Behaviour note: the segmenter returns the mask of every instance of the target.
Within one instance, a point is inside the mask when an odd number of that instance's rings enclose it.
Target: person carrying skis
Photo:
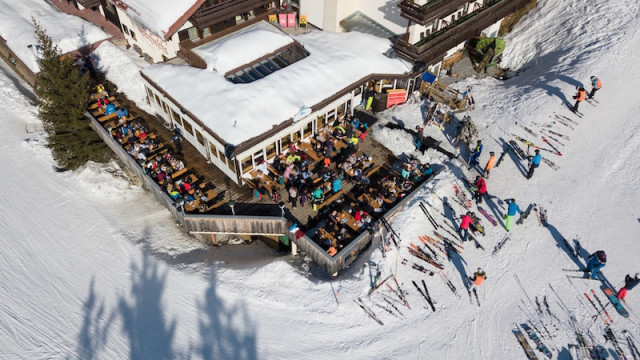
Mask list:
[[[488,179],[489,177],[490,172],[494,167],[496,165],[497,159],[494,152],[490,152],[490,158],[485,166],[483,173],[484,178]]]
[[[469,165],[468,170],[470,170],[473,166],[478,165],[479,165],[479,161],[478,160],[482,152],[483,148],[482,141],[478,139],[475,149],[474,149],[469,161]]]
[[[636,273],[634,278],[629,275],[631,274],[627,274],[625,278],[625,285],[618,291],[617,298],[619,300],[625,299],[627,292],[627,291],[631,290],[637,285],[640,283],[640,273]]]
[[[517,204],[515,198],[510,198],[512,199],[507,199],[506,201],[508,205],[508,209],[507,213],[504,218],[506,222],[505,227],[506,231],[510,231],[510,221],[512,217],[516,215],[516,211],[517,212],[521,214],[523,213]]]
[[[540,164],[542,160],[542,156],[540,154],[540,150],[536,148],[535,152],[535,156],[531,157],[529,160],[529,170],[527,175],[527,179],[530,179],[533,175],[535,168],[539,167]]]
[[[604,250],[599,250],[589,256],[589,261],[587,264],[587,268],[584,270],[586,278],[588,272],[592,273],[591,274],[590,278],[596,280],[596,276],[599,270],[606,265],[606,254]]]
[[[470,292],[474,290],[483,284],[484,280],[488,279],[487,278],[486,274],[482,268],[478,268],[476,272],[474,272],[473,277],[469,277],[471,284],[468,290]]]
[[[592,89],[588,96],[589,99],[592,99],[594,96],[596,91],[600,89],[602,85],[600,79],[594,76],[591,76],[590,79],[592,83]]]
[[[472,213],[468,212],[460,218],[461,222],[458,231],[462,239],[462,242],[466,242],[468,240],[469,226],[473,224],[473,219],[471,218],[471,214]]]
[[[485,180],[480,176],[477,176],[475,180],[476,191],[475,192],[474,196],[477,204],[481,204],[482,202],[482,197],[487,193],[487,189]]]
[[[573,112],[577,112],[578,110],[579,103],[585,100],[587,95],[586,96],[586,91],[583,86],[578,86],[577,89],[577,94],[573,96],[573,99],[577,99],[574,105],[571,109]]]

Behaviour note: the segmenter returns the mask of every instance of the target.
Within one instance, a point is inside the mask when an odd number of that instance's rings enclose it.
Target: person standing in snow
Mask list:
[[[460,218],[461,222],[458,231],[462,239],[462,242],[466,242],[468,240],[469,226],[473,224],[473,221],[471,217],[471,214],[472,213],[468,212]]]
[[[423,134],[424,130],[425,129],[418,125],[417,124],[416,129],[417,134],[415,139],[414,140],[414,145],[416,146],[416,150],[420,151],[421,149]]]
[[[604,250],[599,250],[589,256],[589,261],[587,264],[587,268],[584,270],[586,278],[588,272],[592,273],[591,274],[591,279],[595,279],[597,274],[600,270],[600,269],[606,265],[606,254]]]
[[[516,215],[516,212],[521,214],[522,212],[518,205],[517,206],[516,199],[512,198],[511,199],[507,199],[506,201],[508,205],[508,209],[507,213],[504,218],[506,222],[505,227],[506,231],[510,231],[510,221],[512,217]]]
[[[497,157],[496,157],[494,152],[490,152],[490,158],[485,166],[483,173],[484,178],[488,179],[489,177],[490,172],[494,167],[497,161]]]
[[[631,290],[637,285],[640,283],[640,273],[636,273],[634,278],[630,276],[632,275],[628,274],[627,274],[625,278],[625,285],[618,292],[617,296],[618,300],[622,300],[626,298],[627,291]]]
[[[475,192],[474,196],[477,204],[481,204],[482,202],[482,198],[487,192],[487,188],[485,180],[480,176],[477,176],[475,180],[476,191]]]
[[[478,139],[476,147],[474,149],[469,161],[469,165],[468,170],[477,165],[479,165],[479,161],[478,160],[482,152],[483,148],[482,141]]]
[[[598,78],[594,76],[591,76],[590,79],[592,83],[592,89],[588,96],[589,99],[592,99],[594,96],[596,91],[600,89],[602,85],[601,80]]]
[[[473,88],[469,85],[468,84],[463,95],[464,100],[466,100],[470,108],[470,110],[474,110],[475,106],[475,102],[473,96],[472,89]]]
[[[536,148],[535,152],[535,156],[531,157],[529,160],[529,170],[527,175],[527,179],[530,179],[533,175],[535,168],[539,167],[540,164],[542,160],[542,156],[540,154],[540,150]]]
[[[483,284],[483,283],[487,278],[486,274],[482,268],[478,268],[476,272],[474,272],[473,277],[469,277],[471,284],[468,290],[469,292],[473,291]]]
[[[572,109],[570,109],[574,112],[577,112],[578,110],[579,103],[585,100],[587,95],[586,96],[586,91],[583,86],[578,86],[577,89],[577,94],[573,96],[573,99],[576,99],[576,101]]]

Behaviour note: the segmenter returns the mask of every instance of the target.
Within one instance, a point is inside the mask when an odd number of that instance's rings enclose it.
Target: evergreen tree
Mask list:
[[[39,115],[44,124],[44,128],[48,135],[48,146],[51,150],[55,162],[61,169],[75,170],[90,160],[98,162],[107,162],[111,157],[111,153],[106,145],[89,125],[89,119],[84,116],[88,95],[88,75],[81,73],[70,55],[61,58],[61,51],[36,20],[32,18],[35,28],[35,34],[38,41],[40,57],[39,61],[40,71],[37,76],[37,94],[43,99],[39,105]]]

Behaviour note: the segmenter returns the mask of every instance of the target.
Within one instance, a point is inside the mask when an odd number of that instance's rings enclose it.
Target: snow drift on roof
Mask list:
[[[248,84],[234,84],[226,80],[224,74],[187,66],[156,64],[141,71],[216,133],[230,143],[239,144],[265,132],[274,126],[293,117],[302,106],[313,106],[355,82],[373,73],[385,73],[402,74],[410,70],[410,65],[401,59],[390,59],[382,54],[390,48],[390,42],[367,34],[355,33],[327,33],[319,31],[312,32],[295,37],[312,55],[264,78]]]
[[[59,11],[43,0],[0,0],[0,34],[6,41],[11,50],[35,73],[41,71],[36,61],[35,53],[26,46],[37,43],[31,18],[35,18],[47,32],[50,37],[57,43],[62,53],[66,53],[110,37],[105,32],[88,22],[78,17],[69,15]]]
[[[214,70],[223,75],[228,71],[249,63],[284,46],[293,42],[293,39],[265,21],[261,21],[255,24],[229,35],[193,49],[198,54],[206,61],[208,69]]]
[[[124,10],[130,18],[162,38],[165,38],[172,26],[192,7],[199,1],[197,0],[155,0],[151,1],[147,0],[118,0],[128,8]]]

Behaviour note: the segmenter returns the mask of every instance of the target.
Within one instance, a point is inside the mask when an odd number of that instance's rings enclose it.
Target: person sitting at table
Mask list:
[[[182,160],[176,160],[175,165],[173,167],[174,171],[178,172],[179,171],[183,170],[185,166]]]
[[[108,99],[109,98],[105,96],[105,97],[98,99],[97,104],[99,108],[103,108],[107,106],[110,102]]]
[[[284,163],[283,165],[284,154],[279,154],[279,156],[275,158],[273,163],[273,167],[278,173],[282,174],[285,168]]]
[[[355,152],[354,152],[349,155],[347,160],[351,165],[355,165],[357,162],[357,156]]]
[[[332,177],[332,172],[330,171],[327,172],[322,175],[322,181],[324,182],[328,182]]]
[[[338,193],[342,188],[342,177],[337,177],[339,178],[334,179],[332,183],[332,189],[334,193]]]
[[[429,175],[433,173],[433,169],[432,169],[430,164],[428,163],[426,163],[422,165],[421,168],[422,175],[428,176]]]
[[[358,167],[356,167],[353,172],[353,175],[356,181],[359,182],[362,180],[362,170]]]
[[[293,167],[290,163],[285,169],[283,175],[285,179],[289,180],[291,177]]]
[[[117,110],[116,115],[120,120],[122,122],[124,121],[129,114],[128,115],[128,110],[123,108],[121,108]]]
[[[326,157],[325,157],[323,161],[324,165],[325,168],[329,168],[331,166],[331,162],[330,158]]]
[[[338,125],[339,126],[335,126],[333,130],[333,136],[334,136],[338,139],[340,139],[344,137],[346,133],[346,131],[342,126]]]
[[[117,108],[115,104],[111,103],[105,106],[105,115],[109,115],[116,112]]]
[[[286,162],[287,161],[288,164],[293,164],[299,162],[301,159],[302,158],[298,155],[292,152],[287,156]]]
[[[337,253],[337,251],[335,247],[333,246],[329,246],[328,250],[327,251],[328,254],[332,257],[336,255]]]
[[[402,169],[401,171],[401,175],[403,179],[407,180],[408,179],[410,175],[410,171],[408,170],[408,166],[405,164]]]
[[[157,169],[156,170],[156,180],[159,182],[164,181],[166,177],[166,174],[159,168]]]
[[[360,126],[360,120],[356,117],[352,117],[350,124],[354,129],[358,129]]]
[[[179,200],[181,196],[180,192],[175,189],[171,189],[173,190],[170,193],[169,191],[169,195],[173,200],[178,201],[178,198]]]
[[[368,215],[365,211],[361,210],[357,210],[354,217],[357,225],[360,226],[362,226],[362,221],[363,215],[367,214]]]
[[[258,164],[255,168],[260,172],[265,175],[269,175],[268,165],[265,159],[261,159]]]

